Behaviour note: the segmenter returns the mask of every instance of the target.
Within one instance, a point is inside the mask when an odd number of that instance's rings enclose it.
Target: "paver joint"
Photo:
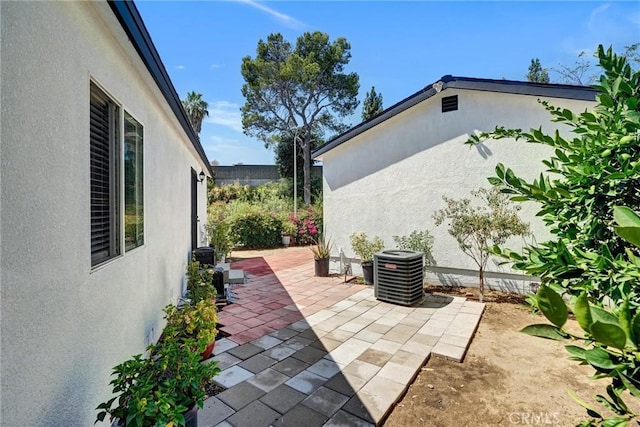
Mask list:
[[[217,342],[213,358],[219,361],[222,372],[213,380],[228,390],[207,400],[199,416],[199,425],[248,427],[296,425],[313,426],[369,426],[382,424],[397,401],[432,353],[459,361],[463,359],[484,310],[484,304],[444,296],[428,295],[417,306],[407,307],[376,301],[372,287],[342,283],[342,277],[317,278],[313,276],[312,253],[306,248],[293,248],[280,253],[233,263],[232,268],[246,271],[245,283],[232,286],[236,300],[220,313],[221,330],[231,335]]]

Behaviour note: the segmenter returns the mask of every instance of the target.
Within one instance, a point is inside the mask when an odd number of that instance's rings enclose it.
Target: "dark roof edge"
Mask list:
[[[386,109],[378,115],[353,127],[329,141],[324,145],[313,152],[311,157],[314,159],[362,133],[446,89],[452,88],[496,92],[558,98],[572,99],[590,101],[595,101],[596,90],[590,87],[559,84],[551,84],[527,82],[508,80],[500,80],[460,77],[445,75],[438,81],[433,83]],[[442,84],[438,91],[434,88]]]
[[[190,124],[177,93],[162,62],[136,6],[133,1],[125,0],[107,0],[111,8],[157,85],[199,155],[206,165],[209,174],[213,174],[210,164],[197,135]]]

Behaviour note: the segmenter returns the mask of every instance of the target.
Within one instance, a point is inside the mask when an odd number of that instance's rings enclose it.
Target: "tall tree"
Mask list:
[[[558,74],[562,83],[585,86],[595,84],[600,76],[594,60],[588,58],[588,53],[582,50],[574,64],[569,65],[559,64],[559,68],[552,68],[552,70]],[[640,47],[640,43],[636,43],[629,46],[625,46],[624,50],[620,57],[624,57],[631,67],[637,70],[640,63],[640,57],[638,50]],[[591,56],[597,56],[597,53]]]
[[[288,42],[278,33],[269,35],[266,41],[259,40],[255,58],[243,57],[241,72],[245,82],[241,90],[246,101],[241,109],[244,134],[258,138],[268,147],[278,144],[284,135],[292,135],[303,151],[304,190],[304,202],[308,204],[311,200],[311,148],[314,135],[322,135],[326,130],[340,130],[341,123],[337,120],[353,113],[358,104],[359,76],[355,73],[345,73],[344,69],[351,57],[350,44],[342,37],[330,43],[328,34],[318,32],[306,33],[298,38],[295,47]]]
[[[540,62],[538,58],[533,58],[529,67],[526,77],[529,82],[544,83],[549,83],[550,81],[548,71],[542,67]]]
[[[280,177],[287,178],[291,178],[294,176],[293,155],[294,146],[293,135],[291,135],[281,137],[280,141],[274,148],[274,157]],[[296,145],[297,156],[296,161],[297,176],[302,179],[304,173],[303,169],[304,157],[300,146]],[[311,151],[317,148],[321,145],[316,138],[315,138],[311,140]]]
[[[195,132],[199,135],[204,117],[209,115],[208,108],[208,103],[202,99],[202,94],[201,94],[194,91],[187,93],[187,97],[182,101],[182,105]]]
[[[370,91],[366,95],[363,105],[362,116],[362,120],[366,121],[381,113],[383,110],[383,99],[381,93],[376,93],[374,85],[372,86]]]

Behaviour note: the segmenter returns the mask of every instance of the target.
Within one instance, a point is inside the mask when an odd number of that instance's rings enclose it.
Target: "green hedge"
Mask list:
[[[264,212],[258,209],[250,209],[236,214],[229,219],[229,223],[232,237],[236,244],[247,247],[255,248],[262,247],[275,247],[281,245],[282,225],[281,220],[267,212]]]

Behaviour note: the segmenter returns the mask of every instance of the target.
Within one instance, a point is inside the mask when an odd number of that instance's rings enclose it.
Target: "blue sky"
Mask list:
[[[545,68],[574,63],[581,51],[593,52],[599,43],[621,52],[624,47],[640,41],[640,1],[588,2],[540,2],[328,1],[278,1],[232,0],[227,1],[140,1],[136,3],[157,49],[180,97],[192,90],[203,94],[203,99],[209,103],[209,114],[202,126],[201,141],[210,161],[217,160],[222,165],[243,164],[273,164],[273,152],[264,148],[263,142],[243,135],[239,110],[244,102],[241,92],[243,81],[240,71],[242,57],[254,56],[258,40],[265,39],[270,33],[279,32],[292,43],[304,32],[323,31],[332,39],[343,36],[350,42],[352,58],[346,70],[360,75],[360,102],[372,85],[382,94],[385,109],[447,74],[469,77],[524,80],[531,58],[538,57]],[[360,120],[361,104],[353,116],[344,122],[355,126]],[[551,81],[560,77],[552,71]]]

